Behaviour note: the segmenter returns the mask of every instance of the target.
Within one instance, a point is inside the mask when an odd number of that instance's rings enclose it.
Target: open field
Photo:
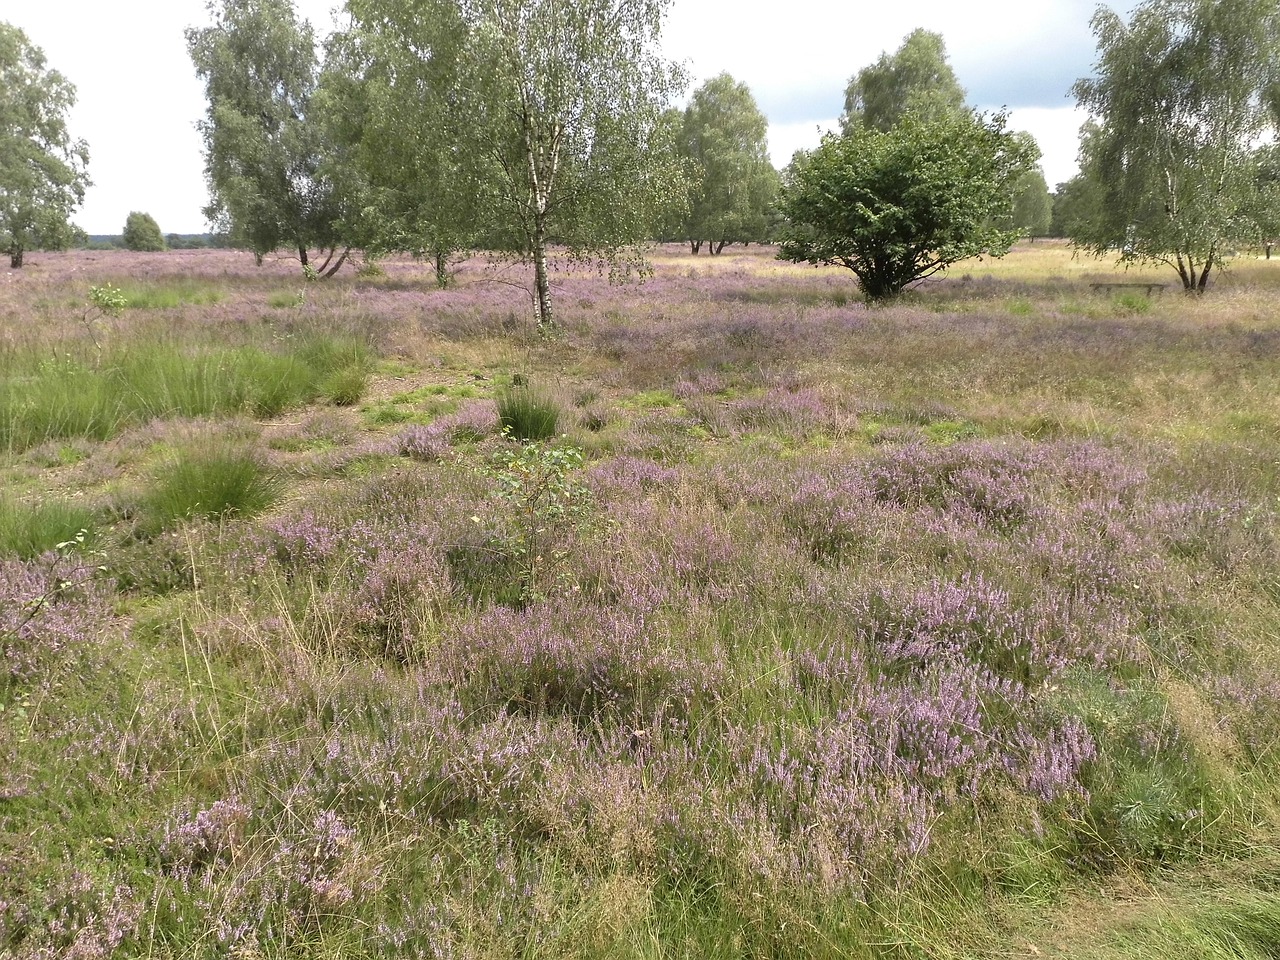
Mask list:
[[[1268,958],[1280,948],[1280,261],[1239,260],[1202,301],[1182,297],[1170,271],[1125,272],[1036,243],[999,260],[964,265],[889,306],[867,310],[848,274],[778,264],[767,249],[728,248],[718,259],[665,248],[644,285],[614,285],[590,272],[558,272],[559,335],[538,337],[521,270],[468,262],[442,292],[426,266],[398,260],[326,283],[303,283],[295,264],[218,251],[33,255],[24,270],[0,274],[0,957],[888,957]],[[111,283],[131,304],[117,317],[92,306],[91,291]],[[1089,284],[1151,278],[1169,289],[1094,293]]]

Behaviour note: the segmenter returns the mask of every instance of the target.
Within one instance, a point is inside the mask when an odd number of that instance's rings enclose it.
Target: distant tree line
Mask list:
[[[778,172],[768,160],[767,121],[747,86],[722,72],[695,90],[683,111],[669,105],[686,85],[682,70],[656,53],[666,0],[346,0],[347,26],[321,43],[290,0],[214,0],[212,26],[186,31],[187,47],[206,92],[207,111],[201,124],[214,237],[165,237],[151,216],[131,212],[119,243],[140,250],[226,243],[257,255],[291,248],[308,276],[333,276],[357,247],[373,258],[400,251],[430,260],[443,287],[458,259],[480,249],[529,266],[531,308],[541,326],[554,324],[552,274],[561,262],[591,263],[613,276],[647,272],[644,245],[656,239],[687,241],[692,253],[720,254],[729,244],[773,241],[785,259],[849,268],[871,299],[888,297],[970,255],[1003,255],[1019,237],[1062,236],[1094,255],[1171,265],[1188,290],[1200,292],[1234,250],[1254,244],[1270,253],[1280,230],[1280,10],[1273,0],[1144,0],[1127,19],[1101,8],[1091,21],[1099,49],[1095,75],[1077,82],[1073,93],[1092,118],[1081,132],[1081,172],[1050,195],[1031,136],[1007,129],[1007,116],[974,111],[948,62],[942,36],[921,28],[850,78],[839,128]],[[84,237],[68,219],[87,188],[88,147],[66,131],[75,91],[18,29],[0,23],[0,243],[16,268],[28,249],[110,240]]]

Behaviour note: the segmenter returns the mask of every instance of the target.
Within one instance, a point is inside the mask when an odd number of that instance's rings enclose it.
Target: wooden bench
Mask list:
[[[1093,292],[1117,292],[1125,290],[1142,290],[1149,296],[1155,291],[1163,292],[1169,284],[1156,282],[1151,283],[1137,282],[1096,282],[1089,284]]]

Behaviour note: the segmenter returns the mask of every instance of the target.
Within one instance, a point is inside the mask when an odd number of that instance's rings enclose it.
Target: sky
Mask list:
[[[943,34],[951,64],[972,105],[985,110],[1008,108],[1011,128],[1032,132],[1043,150],[1042,168],[1051,187],[1075,174],[1078,131],[1084,119],[1069,94],[1073,82],[1091,73],[1096,48],[1088,23],[1097,5],[1093,0],[915,0],[911,3],[858,0],[804,0],[777,17],[780,6],[749,0],[672,0],[661,43],[667,56],[684,64],[693,80],[690,89],[724,71],[748,85],[769,122],[770,154],[780,169],[798,149],[817,146],[821,131],[835,128],[849,78],[884,52],[892,52],[919,26]],[[71,134],[89,142],[91,187],[74,221],[91,234],[119,234],[130,211],[150,212],[165,233],[198,233],[207,228],[201,209],[207,202],[201,139],[194,126],[205,111],[204,92],[186,53],[183,29],[212,22],[203,0],[120,0],[44,0],[40,4],[0,0],[0,18],[18,27],[77,88],[78,100],[70,119]],[[326,34],[341,0],[294,0],[299,13]],[[1125,13],[1135,0],[1113,0],[1112,7]]]

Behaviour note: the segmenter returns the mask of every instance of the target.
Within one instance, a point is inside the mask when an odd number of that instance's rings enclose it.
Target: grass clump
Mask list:
[[[549,394],[531,386],[526,382],[499,389],[495,397],[501,429],[515,439],[528,442],[544,440],[556,436],[561,414],[560,404]]]
[[[217,304],[225,297],[221,290],[192,282],[177,281],[158,285],[125,286],[116,290],[132,309],[173,309],[187,305],[206,306]]]
[[[61,544],[72,541],[83,531],[93,530],[97,523],[96,513],[86,506],[63,500],[51,500],[34,504],[21,503],[6,497],[0,497],[0,556],[9,555],[29,559],[56,548]]]
[[[145,536],[153,536],[184,521],[198,519],[218,521],[232,517],[250,517],[272,505],[282,493],[282,482],[263,461],[257,450],[250,445],[228,442],[218,442],[206,447],[193,447],[180,450],[173,454],[153,476],[150,486],[138,504],[138,529]]]
[[[245,413],[269,418],[322,396],[337,405],[351,405],[363,393],[371,363],[366,345],[350,338],[314,337],[273,351],[254,346],[194,348],[177,343],[137,341],[119,345],[99,358],[64,357],[55,362],[14,354],[0,358],[0,448],[19,452],[51,440],[78,438],[104,441],[131,425],[170,417],[207,417]]]

